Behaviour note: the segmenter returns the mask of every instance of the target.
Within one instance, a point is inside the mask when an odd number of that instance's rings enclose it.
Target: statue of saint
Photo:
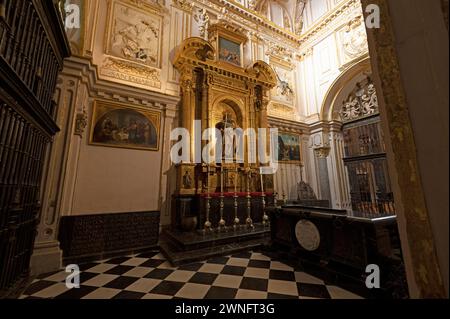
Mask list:
[[[220,130],[222,138],[222,158],[234,159],[235,154],[235,150],[234,131],[236,127],[236,123],[233,119],[231,114],[227,112],[224,112],[222,121],[217,124],[216,128]]]
[[[191,189],[192,187],[192,179],[190,175],[188,170],[186,170],[184,175],[183,178],[183,188],[187,189]]]

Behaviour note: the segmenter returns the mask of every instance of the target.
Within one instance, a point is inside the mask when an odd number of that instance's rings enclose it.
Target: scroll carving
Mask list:
[[[362,82],[357,83],[356,87],[346,100],[343,105],[340,113],[341,117],[344,122],[350,121],[380,113],[379,111],[377,95],[374,84],[370,78]]]

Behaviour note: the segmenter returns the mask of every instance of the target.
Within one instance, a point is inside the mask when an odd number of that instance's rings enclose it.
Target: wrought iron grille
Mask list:
[[[28,277],[29,267],[40,210],[39,197],[44,160],[47,147],[52,137],[58,130],[55,121],[55,103],[53,99],[58,73],[61,69],[63,58],[70,55],[70,51],[57,5],[51,0],[0,0],[0,175],[0,298],[11,295]]]

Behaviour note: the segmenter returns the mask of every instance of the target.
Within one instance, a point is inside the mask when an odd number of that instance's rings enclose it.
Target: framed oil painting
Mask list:
[[[219,36],[219,60],[227,62],[240,67],[242,66],[242,56],[241,43],[230,40],[221,36]]]
[[[154,111],[127,105],[104,101],[94,101],[91,127],[90,144],[111,147],[138,149],[144,150],[155,151],[159,150],[160,122],[161,113]]]
[[[300,140],[300,135],[289,133],[279,132],[278,141],[278,161],[285,162],[294,162],[301,163]]]

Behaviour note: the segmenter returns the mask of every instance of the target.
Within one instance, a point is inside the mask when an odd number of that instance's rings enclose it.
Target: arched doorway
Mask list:
[[[353,215],[369,217],[375,217],[395,214],[395,208],[387,165],[386,154],[380,121],[376,91],[371,78],[370,62],[368,58],[349,67],[334,83],[329,90],[323,104],[321,116],[323,121],[329,124],[330,154],[331,169],[328,170],[331,192],[334,196],[333,203],[335,207],[347,209]]]
[[[395,214],[395,208],[393,194],[387,164],[385,143],[381,127],[381,121],[379,113],[377,95],[372,79],[369,77],[357,83],[353,90],[340,106],[339,116],[343,122],[344,155],[342,159],[348,176],[352,209],[354,215],[370,217],[378,217],[386,214],[390,215]]]

